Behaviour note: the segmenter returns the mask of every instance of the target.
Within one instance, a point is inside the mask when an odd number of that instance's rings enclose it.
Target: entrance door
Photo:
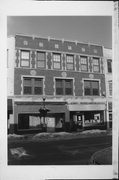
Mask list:
[[[77,115],[77,124],[78,128],[82,128],[82,115]]]

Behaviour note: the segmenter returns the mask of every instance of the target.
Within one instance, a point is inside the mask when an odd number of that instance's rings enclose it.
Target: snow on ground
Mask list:
[[[91,134],[102,133],[106,133],[106,130],[102,130],[96,129],[94,130],[86,130],[79,133],[82,134]]]
[[[35,139],[37,140],[38,139],[47,139],[51,138],[64,137],[71,135],[72,133],[63,132],[49,133],[45,132],[47,133],[39,133],[35,135],[34,135],[32,139],[36,140]]]
[[[11,134],[8,134],[8,139],[23,139],[24,137],[24,135]]]
[[[10,148],[10,152],[13,158],[18,159],[25,158],[30,156],[23,147],[20,147],[16,148]]]
[[[39,140],[37,141],[41,140],[60,139],[72,138],[79,137],[86,137],[88,136],[89,138],[89,134],[91,136],[95,135],[99,135],[106,134],[111,135],[112,133],[111,131],[107,132],[109,131],[105,130],[93,129],[95,130],[87,130],[80,132],[50,132],[52,133],[45,132],[41,132],[37,134],[33,135],[28,134],[24,135],[10,134],[8,136],[8,140],[10,141],[25,140],[30,140],[32,141],[37,140],[35,141]]]

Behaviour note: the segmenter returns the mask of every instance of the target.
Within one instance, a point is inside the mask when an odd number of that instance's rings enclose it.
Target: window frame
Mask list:
[[[85,56],[81,55],[80,58],[81,71],[84,72],[88,72],[88,56]],[[87,63],[82,63],[82,60],[85,60],[81,58],[85,58],[86,62]],[[86,70],[85,70],[81,67],[86,67]]]
[[[73,96],[74,94],[74,78],[61,78],[57,77],[59,78],[55,77],[54,80],[55,85],[55,89],[54,93],[55,91],[54,95],[57,96]],[[62,92],[64,93],[60,94],[57,94],[57,88],[56,81],[58,80],[62,81]],[[66,81],[67,81],[70,80],[71,86],[72,87],[68,89],[71,89],[71,94],[67,94],[66,91]]]
[[[29,95],[33,96],[40,95],[38,96],[43,95],[44,95],[44,77],[42,76],[37,76],[39,77],[33,76],[22,76],[22,95],[27,95],[25,96]],[[27,78],[31,79],[31,94],[27,93],[29,94],[24,93],[24,89],[25,85],[24,84],[24,79]],[[42,93],[38,94],[35,93],[35,87],[41,87],[42,89]],[[42,87],[41,85],[37,86],[35,84],[35,79],[38,79],[42,80]]]
[[[30,66],[30,50],[20,50],[20,67],[29,68]],[[27,52],[29,54],[29,58],[28,59],[22,58],[22,52]],[[28,62],[28,66],[26,66],[22,65],[22,60],[24,62]]]
[[[83,79],[83,96],[100,96],[100,90],[101,92],[100,87],[100,80],[98,79]],[[85,81],[88,81],[90,84],[90,95],[86,95],[85,92]],[[92,82],[93,83],[94,82],[98,82],[98,95],[95,95],[93,91],[94,90]]]
[[[93,72],[98,73],[100,73],[100,58],[96,57],[91,58],[93,59]],[[94,60],[98,60],[98,64],[96,64],[95,65]],[[94,69],[96,68],[94,67],[98,67],[98,71]]]
[[[107,71],[108,73],[112,73],[112,59],[107,59]],[[109,68],[109,64],[110,62],[110,66]],[[109,71],[109,69],[110,69],[110,70]]]
[[[112,80],[109,80],[108,83],[109,95],[111,98],[112,96]],[[110,92],[111,92],[111,93],[110,94]]]
[[[46,52],[41,51],[37,51],[37,56],[36,54],[37,58],[37,68],[45,69],[46,67]],[[40,54],[40,53],[44,54],[44,60],[39,60],[38,58],[38,54]],[[42,67],[38,66],[38,62],[44,62],[44,67]]]
[[[74,70],[74,55],[70,54],[66,54],[66,69],[69,70]],[[68,60],[68,57],[72,57],[73,62],[68,62],[69,58]],[[68,65],[72,65],[72,68],[68,68]]]
[[[52,57],[53,56],[53,69],[60,70],[61,70],[61,54],[59,53],[53,53]],[[55,56],[59,56],[60,57],[60,61],[59,62],[55,60],[57,59],[55,57],[54,59]],[[57,67],[56,69],[55,64],[59,64],[60,66],[58,69]]]

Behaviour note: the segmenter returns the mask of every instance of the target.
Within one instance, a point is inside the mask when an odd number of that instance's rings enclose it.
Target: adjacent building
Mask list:
[[[24,133],[48,131],[65,131],[80,130],[94,128],[106,128],[107,105],[105,79],[105,60],[103,52],[104,47],[103,46],[75,41],[62,40],[58,39],[29,36],[25,35],[17,35],[14,37],[9,37],[8,40],[8,81],[8,124],[10,133]],[[49,110],[45,117],[41,117],[38,110],[44,106]]]
[[[107,127],[110,128],[112,127],[112,50],[107,48],[104,48],[104,54],[105,70],[105,74],[106,90],[106,94],[107,108],[106,107],[107,111],[107,118],[106,116],[107,122]]]

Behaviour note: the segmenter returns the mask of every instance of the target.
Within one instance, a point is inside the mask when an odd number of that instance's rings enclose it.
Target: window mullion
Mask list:
[[[66,85],[65,80],[63,80],[63,95],[67,94],[66,93],[66,89],[65,91]]]
[[[32,94],[35,94],[34,89],[34,88],[35,82],[34,84],[35,79],[33,77],[32,80]]]
[[[91,95],[93,95],[93,91],[92,86],[93,88],[92,83],[92,81],[90,81],[90,83]]]

